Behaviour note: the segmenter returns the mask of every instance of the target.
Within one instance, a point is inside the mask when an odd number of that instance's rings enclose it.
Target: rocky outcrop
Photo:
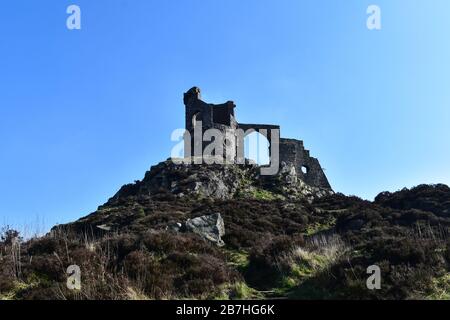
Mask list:
[[[220,246],[224,245],[222,238],[225,234],[225,228],[223,219],[219,212],[214,214],[190,219],[186,222],[185,227],[187,231],[195,233],[199,235],[203,238]]]
[[[282,200],[286,206],[293,202],[311,202],[333,194],[333,191],[310,186],[298,177],[295,166],[291,164],[282,162],[279,174],[274,176],[260,176],[260,166],[249,162],[241,165],[234,164],[224,165],[214,164],[210,165],[180,164],[167,160],[152,167],[150,171],[146,172],[144,179],[124,186],[111,198],[95,212],[70,225],[72,229],[97,233],[116,231],[122,232],[127,231],[135,232],[145,228],[149,221],[157,220],[158,227],[173,231],[183,231],[185,223],[179,224],[191,217],[193,204],[202,202],[245,201],[263,201]],[[215,212],[221,212],[221,207],[217,204],[217,208],[204,211]],[[153,218],[153,216],[162,214],[160,218]]]
[[[260,176],[260,167],[249,162],[241,165],[234,164],[224,165],[214,164],[210,165],[176,164],[169,159],[153,167],[145,175],[143,180],[122,187],[118,193],[109,200],[107,204],[113,204],[125,198],[132,197],[147,197],[154,198],[160,195],[169,194],[177,198],[189,197],[200,198],[206,198],[222,200],[237,198],[253,198],[259,194],[268,195],[272,198],[288,199],[297,198],[304,198],[311,199],[333,194],[333,191],[310,186],[299,178],[295,167],[291,164],[281,163],[280,174],[273,176]]]

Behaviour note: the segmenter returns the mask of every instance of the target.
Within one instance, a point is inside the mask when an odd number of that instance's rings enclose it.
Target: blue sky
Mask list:
[[[282,136],[301,139],[314,156],[318,157],[336,191],[371,199],[383,190],[393,191],[423,183],[450,183],[450,63],[449,20],[450,4],[447,0],[341,0],[213,0],[156,1],[150,0],[48,0],[34,1],[15,0],[1,2],[0,14],[0,224],[26,225],[38,220],[47,227],[74,220],[93,211],[117,191],[121,185],[140,179],[151,166],[170,156],[172,131],[184,125],[183,92],[196,85],[202,88],[204,101],[218,103],[235,100],[238,121],[282,125]],[[382,30],[370,32],[366,27],[366,9],[371,4],[379,5],[382,13]],[[70,31],[66,27],[66,8],[72,4],[80,5],[82,15],[82,29]]]

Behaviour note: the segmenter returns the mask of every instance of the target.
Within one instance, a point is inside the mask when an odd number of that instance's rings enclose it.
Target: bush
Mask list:
[[[20,243],[23,239],[20,237],[20,233],[16,230],[12,229],[8,226],[4,227],[3,227],[0,232],[0,243],[1,243],[5,246],[10,245],[14,242],[12,241],[20,241]]]
[[[260,240],[257,246],[254,247],[250,254],[248,267],[244,275],[247,282],[252,286],[259,289],[267,290],[276,285],[283,275],[283,274],[290,266],[288,262],[281,258],[286,256],[295,247],[304,245],[303,237],[299,236],[292,237],[286,236],[279,236],[274,238],[266,237]]]

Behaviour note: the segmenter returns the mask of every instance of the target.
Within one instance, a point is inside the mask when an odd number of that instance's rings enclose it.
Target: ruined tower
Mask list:
[[[186,130],[189,134],[185,136],[185,158],[190,157],[194,154],[201,155],[203,151],[207,146],[208,142],[203,141],[202,137],[208,130],[213,129],[223,133],[226,138],[223,140],[223,154],[214,154],[217,156],[236,160],[237,163],[243,163],[244,146],[243,139],[239,139],[239,133],[243,133],[242,137],[253,132],[258,132],[266,137],[269,142],[269,153],[272,160],[273,152],[278,152],[279,163],[286,165],[293,165],[296,170],[297,176],[307,184],[312,186],[331,190],[331,187],[321,166],[318,159],[311,157],[309,151],[304,148],[303,141],[283,138],[277,139],[272,139],[273,132],[278,132],[279,137],[280,126],[276,125],[262,124],[243,124],[236,121],[235,112],[236,105],[231,101],[221,104],[211,104],[204,102],[201,98],[201,92],[198,87],[194,87],[187,91],[184,95]],[[196,133],[198,135],[196,140],[195,138]],[[273,146],[274,142],[278,145]]]

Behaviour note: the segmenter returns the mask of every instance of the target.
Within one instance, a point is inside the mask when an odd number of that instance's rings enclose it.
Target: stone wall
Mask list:
[[[328,189],[332,189],[321,166],[318,159],[310,156],[310,152],[304,148],[303,141],[292,139],[280,138],[280,163],[284,162],[288,164],[292,164],[296,167],[297,174],[303,181],[312,186]]]
[[[192,153],[195,148],[193,139],[195,125],[197,121],[201,121],[203,131],[210,129],[217,129],[223,131],[235,132],[234,130],[241,129],[246,132],[257,131],[266,136],[270,144],[271,141],[271,130],[281,128],[277,125],[263,124],[241,124],[236,121],[234,110],[236,106],[231,100],[223,104],[209,104],[201,100],[200,88],[194,87],[184,94],[184,99],[186,119],[186,129],[191,135],[191,140],[185,139],[185,151],[190,144]],[[298,177],[310,186],[331,190],[331,187],[321,166],[318,159],[311,157],[309,151],[304,148],[303,141],[292,139],[281,138],[279,147],[280,159],[280,163],[291,164],[295,167]],[[243,143],[238,141],[231,145],[233,155],[243,154]],[[204,149],[208,143],[200,142],[201,146],[198,148]],[[224,144],[224,150],[231,147]],[[189,158],[192,154],[186,154]],[[271,154],[271,149],[269,146],[269,151]]]

